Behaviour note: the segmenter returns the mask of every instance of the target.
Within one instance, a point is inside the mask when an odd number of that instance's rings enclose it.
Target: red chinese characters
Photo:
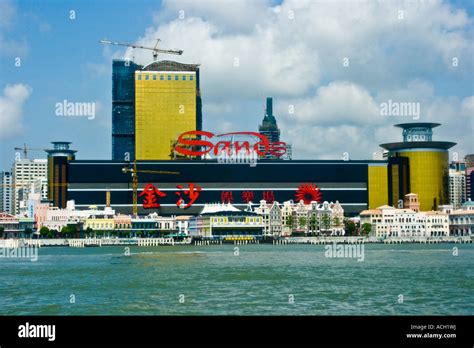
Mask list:
[[[201,191],[201,187],[198,186],[195,188],[193,183],[191,183],[188,190],[183,190],[182,192],[189,197],[190,201],[184,206],[184,210],[190,207],[196,200],[198,198]],[[181,196],[181,191],[179,192],[175,192],[179,197],[178,202],[177,200],[176,204],[179,208],[184,202],[183,198]],[[177,188],[181,190],[183,189],[182,185],[177,185]]]
[[[272,191],[263,191],[263,195],[262,199],[264,200],[268,203],[273,203],[275,200],[274,192]]]
[[[141,193],[140,193],[139,197],[144,196],[145,196],[143,204],[143,208],[147,209],[154,208],[158,208],[161,206],[160,205],[157,200],[157,196],[160,197],[164,197],[167,195],[158,189],[152,184],[148,183],[145,187]]]
[[[232,191],[222,191],[221,194],[221,202],[224,203],[232,203],[233,201],[233,196]]]
[[[167,196],[167,194],[161,191],[152,184],[150,183],[145,186],[142,192],[138,195],[139,197],[144,196],[143,204],[143,208],[147,209],[154,208],[160,208],[160,204],[158,202],[158,198],[162,198]],[[192,206],[198,198],[202,189],[198,186],[196,186],[192,183],[190,183],[187,190],[185,188],[183,191],[183,185],[177,185],[177,189],[181,190],[174,193],[179,197],[176,203],[177,207],[181,207],[185,202],[181,195],[182,193],[189,198],[189,202],[184,206],[184,210]]]
[[[254,192],[252,191],[243,191],[242,194],[242,201],[245,203],[254,202]]]

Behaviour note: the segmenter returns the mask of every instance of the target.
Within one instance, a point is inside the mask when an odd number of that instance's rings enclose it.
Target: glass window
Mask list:
[[[193,78],[193,75],[190,75],[190,79],[192,82]]]
[[[171,75],[168,75],[167,79],[170,80],[171,80]]]
[[[175,80],[179,80],[179,76],[177,75],[175,75]]]
[[[153,80],[156,80],[156,75],[153,75]]]
[[[164,80],[164,76],[162,75],[160,75],[160,80]]]
[[[182,78],[183,81],[186,80],[186,75],[183,75]]]
[[[145,75],[145,80],[149,80],[149,75]]]
[[[141,80],[141,76],[142,75],[138,74],[138,80]]]

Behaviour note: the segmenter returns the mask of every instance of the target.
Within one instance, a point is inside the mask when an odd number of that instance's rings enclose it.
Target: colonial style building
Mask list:
[[[381,206],[376,209],[361,211],[360,218],[361,226],[366,223],[371,224],[371,234],[377,237],[422,237],[445,236],[449,236],[449,218],[448,214],[440,211],[417,212],[410,209],[399,209],[389,206]]]
[[[450,234],[457,236],[472,236],[474,229],[474,202],[470,200],[464,203],[460,209],[452,211],[449,216],[450,224]]]

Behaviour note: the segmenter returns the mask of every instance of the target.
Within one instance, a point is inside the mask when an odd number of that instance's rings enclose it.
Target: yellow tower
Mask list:
[[[137,160],[170,160],[172,153],[171,145],[182,132],[201,129],[201,106],[199,88],[199,70],[196,65],[178,63],[167,61],[153,63],[135,72],[135,148]]]
[[[413,193],[418,194],[421,211],[436,210],[438,205],[444,204],[448,203],[448,169],[449,164],[448,149],[457,144],[452,142],[432,141],[432,128],[441,125],[437,123],[406,123],[395,125],[403,129],[403,142],[381,144],[380,146],[389,151],[388,156],[392,158],[402,157],[408,159],[409,183],[409,190]],[[395,200],[399,198],[403,199],[398,193],[398,187],[392,187],[392,194]]]

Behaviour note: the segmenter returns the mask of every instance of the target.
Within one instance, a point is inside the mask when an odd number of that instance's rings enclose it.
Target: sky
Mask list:
[[[183,49],[183,56],[162,56],[158,58],[201,64],[201,88],[203,103],[203,129],[215,133],[231,131],[256,131],[264,116],[265,98],[269,96],[274,98],[274,113],[281,131],[281,140],[292,144],[294,159],[340,159],[346,152],[351,159],[370,159],[381,143],[401,141],[401,132],[394,124],[409,122],[437,122],[443,125],[434,130],[434,139],[457,142],[450,152],[451,159],[460,158],[474,150],[474,1],[411,0],[407,1],[312,1],[294,0],[154,1],[142,0],[24,1],[0,0],[0,170],[9,170],[15,157],[14,147],[24,145],[38,149],[51,148],[50,141],[71,141],[79,159],[111,159],[111,59],[130,58],[141,64],[151,63],[152,57],[149,51],[100,44],[99,39],[105,39],[153,46],[157,38],[161,38],[160,47],[167,49]],[[56,104],[64,101],[95,103],[95,117],[69,117],[56,114]],[[412,103],[414,108],[407,116],[380,111],[389,103]],[[43,151],[31,151],[29,157],[46,157]]]

